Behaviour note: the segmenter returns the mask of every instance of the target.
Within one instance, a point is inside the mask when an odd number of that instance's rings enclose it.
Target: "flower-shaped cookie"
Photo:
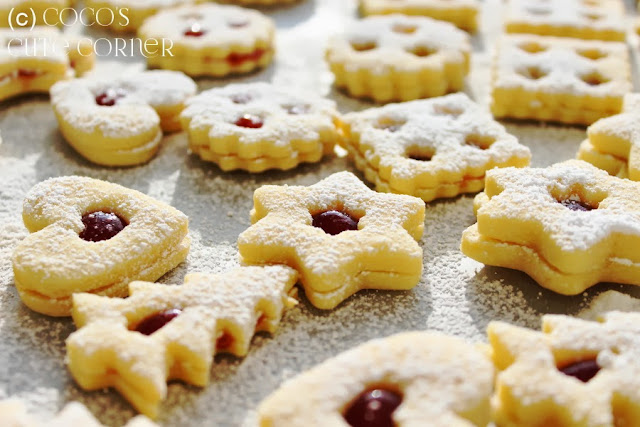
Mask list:
[[[68,79],[81,74],[89,70],[94,66],[95,55],[92,43],[88,38],[79,39],[68,37],[55,28],[40,27],[33,30],[25,29],[4,29],[0,30],[0,101],[27,93],[47,93],[53,84],[59,81]]]
[[[38,422],[29,415],[23,402],[17,399],[8,399],[0,402],[0,421],[4,426],[13,427],[103,427],[103,425],[97,421],[84,405],[78,402],[72,402],[67,404],[56,416],[42,423]],[[146,416],[139,415],[129,421],[124,427],[158,427],[155,423],[151,422]]]
[[[369,342],[341,354],[292,379],[261,403],[257,412],[262,426],[316,427],[327,426],[337,427],[358,426],[486,426],[490,420],[490,397],[493,387],[494,369],[490,360],[481,349],[456,338],[432,332],[408,332]]]
[[[106,26],[115,31],[120,32],[135,32],[140,28],[145,20],[164,9],[195,3],[199,3],[206,0],[85,0],[86,10],[87,14],[93,14],[91,17],[95,22],[94,26]]]
[[[506,31],[510,33],[524,33],[584,39],[594,39],[612,41],[624,41],[626,37],[625,12],[624,3],[620,0],[555,0],[542,2],[538,0],[509,0],[505,26]]]
[[[155,281],[182,262],[189,252],[188,218],[180,212],[139,192],[110,183],[85,177],[62,177],[48,180],[36,185],[25,198],[23,209],[24,224],[31,233],[16,248],[12,258],[16,287],[23,302],[33,310],[53,316],[69,316],[71,309],[71,294],[78,292],[90,292],[95,294],[122,297],[127,295],[127,284],[133,280]]]
[[[449,23],[429,18],[394,14],[393,15],[371,16],[355,22],[348,26],[345,34],[331,38],[326,54],[326,58],[335,77],[335,86],[345,89],[351,96],[370,98],[378,102],[405,101],[421,98],[439,96],[462,89],[469,67],[471,47],[468,34]]]
[[[193,76],[210,76],[219,77],[231,74],[247,73],[267,65],[271,62],[274,52],[273,42],[275,27],[271,19],[257,11],[234,6],[207,4],[181,7],[163,11],[147,19],[139,30],[139,35],[143,41],[154,40],[158,47],[165,45],[169,42],[170,48],[156,55],[147,55],[148,66],[182,71]]]
[[[571,427],[598,426],[607,427],[640,425],[640,364],[638,360],[638,350],[640,346],[640,313],[609,312],[596,322],[587,321],[567,316],[553,315],[543,316],[542,333],[499,322],[492,322],[488,328],[489,340],[492,346],[494,361],[500,372],[497,377],[496,393],[494,397],[496,425],[528,427],[547,426],[560,426]]]
[[[458,27],[467,31],[474,31],[477,29],[478,21],[477,17],[479,9],[479,2],[476,0],[360,0],[360,8],[364,16],[365,15],[389,14],[396,13],[408,15],[418,15],[427,16],[438,20],[451,22]]]
[[[491,170],[487,174],[485,192],[476,196],[476,203],[478,222],[463,232],[461,250],[468,256],[486,264],[517,269],[527,273],[542,286],[562,294],[574,295],[601,281],[640,285],[640,253],[636,250],[640,242],[640,187],[634,182],[610,176],[605,172],[583,161],[571,160],[543,169],[526,168],[522,169],[508,168]]]
[[[389,105],[360,112],[347,114],[343,117],[346,148],[358,168],[364,172],[366,178],[375,184],[378,191],[408,194],[419,197],[428,202],[441,197],[454,197],[462,193],[481,191],[484,187],[485,172],[490,169],[510,166],[523,167],[528,165],[531,155],[529,149],[521,144],[487,113],[464,94],[453,94],[445,97]]]
[[[581,144],[578,154],[578,158],[586,161],[608,172],[612,175],[630,179],[634,181],[640,181],[640,94],[633,93],[625,95],[623,113],[599,120],[588,128],[588,139]]]
[[[603,117],[619,113],[622,107],[624,95],[632,89],[630,60],[627,45],[623,43],[524,35],[503,35],[498,50],[494,72],[491,109],[495,117],[506,117],[520,119],[530,119],[588,125]]]
[[[60,25],[62,21],[68,19],[71,2],[71,0],[0,0],[0,27],[23,28],[31,28],[34,24],[33,20],[35,17],[35,25],[45,25],[50,27]],[[19,20],[16,18],[20,16]]]
[[[159,150],[163,132],[181,130],[179,118],[186,100],[197,92],[197,87],[192,79],[179,72],[157,70],[144,72],[107,79],[86,78],[59,82],[51,88],[51,101],[63,135],[75,150],[90,161],[104,166],[128,166],[148,162]]]
[[[422,251],[417,242],[423,234],[425,209],[423,201],[410,196],[377,193],[369,189],[354,175],[348,172],[339,172],[309,187],[295,186],[263,186],[254,192],[254,208],[251,213],[252,226],[238,237],[238,247],[243,262],[250,264],[286,264],[298,270],[307,297],[314,306],[323,309],[331,309],[353,294],[362,289],[408,290],[414,287],[420,279],[422,270]]]
[[[129,285],[131,297],[125,299],[102,297],[89,294],[74,294],[73,299],[73,319],[79,329],[67,338],[67,363],[72,376],[84,390],[97,390],[107,387],[114,387],[139,411],[150,417],[157,417],[160,401],[165,398],[167,391],[166,380],[179,379],[198,386],[206,386],[209,382],[213,356],[221,351],[240,356],[246,356],[254,331],[275,332],[285,308],[295,303],[288,295],[298,277],[294,270],[280,266],[265,267],[242,267],[219,275],[197,274],[186,275],[184,285],[161,285],[136,281]]]
[[[191,150],[205,160],[215,162],[224,170],[243,169],[253,172],[260,172],[271,168],[290,169],[303,162],[318,162],[324,155],[332,153],[339,136],[336,126],[338,114],[334,102],[309,94],[301,93],[264,83],[230,85],[206,91],[189,100],[182,116],[183,129],[188,129]]]

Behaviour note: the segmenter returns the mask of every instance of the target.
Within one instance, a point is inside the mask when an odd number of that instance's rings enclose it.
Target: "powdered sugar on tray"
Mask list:
[[[187,272],[224,272],[238,265],[236,239],[248,227],[253,191],[264,184],[310,185],[338,171],[349,170],[362,177],[345,158],[334,157],[287,172],[272,172],[265,174],[226,173],[188,153],[185,133],[166,136],[157,157],[145,166],[111,170],[87,163],[62,140],[47,97],[31,97],[8,102],[0,110],[0,127],[4,141],[0,148],[0,330],[0,397],[17,396],[26,400],[29,409],[45,420],[71,400],[79,400],[106,425],[121,425],[135,413],[115,391],[85,393],[75,385],[64,365],[64,341],[75,328],[70,320],[49,318],[30,311],[20,301],[15,290],[10,259],[13,249],[28,233],[21,222],[22,205],[25,195],[35,184],[54,176],[81,175],[107,180],[147,194],[182,211],[189,217],[192,248],[187,261],[161,279],[162,283],[181,284]],[[260,401],[278,387],[282,381],[367,340],[409,330],[434,329],[475,341],[484,340],[486,324],[494,319],[538,329],[542,313],[575,313],[588,306],[594,293],[613,288],[640,297],[640,293],[633,287],[598,285],[590,294],[564,298],[541,288],[523,273],[485,266],[463,256],[459,250],[462,231],[475,222],[471,195],[427,204],[425,234],[420,243],[423,248],[425,269],[421,283],[411,292],[363,291],[328,313],[315,309],[303,299],[298,306],[286,312],[275,336],[258,334],[246,359],[218,355],[211,374],[211,385],[203,390],[177,382],[171,383],[158,421],[163,425],[255,426],[254,411]],[[305,1],[292,6],[268,11],[278,26],[276,63],[263,72],[232,82],[269,81],[330,95],[342,112],[362,109],[370,105],[351,100],[339,92],[329,92],[331,76],[323,62],[323,48],[329,34],[337,32],[355,14],[356,3],[339,0]],[[533,151],[532,165],[540,167],[573,157],[585,135],[585,129],[506,123],[507,130]],[[474,38],[473,68],[466,92],[486,109],[492,44],[500,26],[495,21],[503,1],[487,0],[483,34]],[[201,90],[231,82],[204,80],[198,82]]]

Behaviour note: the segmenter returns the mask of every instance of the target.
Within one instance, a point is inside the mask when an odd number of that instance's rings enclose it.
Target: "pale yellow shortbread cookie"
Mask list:
[[[548,37],[533,35],[504,35],[500,42],[494,68],[491,108],[494,116],[521,119],[530,119],[588,125],[603,117],[619,113],[621,109],[624,95],[632,89],[629,54],[625,43]]]
[[[143,41],[155,40],[159,46],[171,47],[156,54],[147,55],[148,66],[182,71],[191,76],[207,76],[220,77],[232,74],[247,73],[266,66],[271,62],[274,54],[274,42],[275,26],[272,20],[258,11],[229,5],[203,4],[165,10],[147,19],[140,28],[138,34]]]
[[[421,248],[416,242],[423,234],[425,209],[423,201],[410,196],[377,193],[369,189],[354,175],[348,172],[339,172],[311,186],[263,186],[254,192],[254,208],[251,212],[252,226],[238,237],[238,247],[243,262],[249,264],[286,264],[299,271],[301,283],[310,302],[320,309],[332,309],[353,294],[362,289],[408,290],[416,286],[421,277],[423,257]]]
[[[561,315],[547,315],[543,317],[542,333],[499,322],[491,322],[488,328],[488,335],[493,351],[493,358],[498,371],[494,404],[496,425],[507,427],[529,427],[552,426],[575,427],[615,427],[640,425],[640,364],[638,360],[638,350],[640,346],[640,313],[609,312],[601,317],[597,323]]]
[[[76,79],[57,83],[51,89],[51,102],[63,135],[72,147],[84,157],[94,163],[106,166],[126,166],[137,165],[149,161],[159,150],[164,131],[176,131],[181,129],[179,118],[187,99],[197,92],[197,87],[194,81],[180,72],[155,70],[103,79],[94,78]]]
[[[376,185],[378,191],[407,194],[419,197],[427,202],[442,197],[454,197],[462,193],[482,191],[486,171],[493,168],[512,166],[521,167],[528,166],[531,155],[530,150],[522,145],[486,112],[464,94],[453,94],[444,97],[389,105],[343,116],[346,149],[358,168],[364,172],[366,178]]]
[[[640,181],[640,94],[634,93],[625,95],[623,110],[620,114],[599,120],[587,129],[588,139],[581,144],[577,157],[605,170],[612,175],[630,179],[634,181]]]
[[[0,101],[27,93],[48,93],[52,85],[59,81],[69,79],[80,75],[94,67],[95,54],[92,41],[87,38],[68,37],[55,28],[45,27],[32,30],[28,29],[0,29]]]
[[[335,77],[335,85],[339,88],[345,89],[351,96],[369,98],[379,102],[403,101],[438,96],[462,90],[465,82],[465,77],[469,71],[471,46],[468,34],[449,23],[425,17],[394,14],[368,17],[348,25],[345,33],[331,38],[326,53],[326,59]]]
[[[477,223],[463,232],[461,248],[466,255],[485,264],[522,270],[528,274],[542,286],[562,294],[575,295],[601,281],[640,285],[640,254],[636,249],[640,243],[640,188],[636,183],[610,176],[605,172],[583,161],[571,160],[547,168],[495,169],[487,173],[485,192],[476,196]]]
[[[339,115],[334,102],[315,95],[263,83],[235,84],[206,91],[189,100],[182,116],[183,128],[188,130],[191,150],[205,160],[215,162],[224,170],[243,169],[253,172],[261,172],[268,169],[290,169],[303,162],[317,162],[325,155],[332,153],[336,142],[339,138],[337,127]]]
[[[398,427],[439,426],[461,427],[486,426],[490,420],[490,397],[493,389],[494,369],[490,360],[480,348],[456,338],[433,332],[407,332],[385,338],[373,340],[341,354],[288,381],[262,402],[258,409],[260,427],[346,427],[350,425],[393,425]]]
[[[129,285],[131,297],[124,299],[103,297],[90,294],[74,294],[73,299],[73,319],[79,329],[66,340],[68,368],[75,379],[84,390],[97,390],[113,386],[140,412],[151,417],[157,417],[160,403],[167,395],[167,380],[177,379],[199,386],[206,386],[210,380],[213,357],[216,353],[227,352],[239,356],[246,356],[255,331],[275,332],[285,308],[296,303],[288,295],[297,280],[296,271],[282,266],[265,267],[240,267],[223,274],[188,274],[183,285],[163,285],[135,281]]]
[[[0,402],[0,425],[7,427],[104,427],[101,423],[97,421],[84,405],[78,402],[72,402],[67,404],[58,414],[44,422],[40,422],[28,414],[25,405],[21,400],[15,399],[8,399]],[[129,421],[124,427],[159,427],[145,416],[139,415]]]
[[[623,2],[618,0],[509,0],[507,14],[505,20],[505,30],[510,33],[527,33],[547,36],[568,37],[580,39],[590,39],[614,41],[622,41],[626,40],[625,10]]]
[[[17,246],[12,257],[16,288],[23,302],[33,310],[52,316],[69,316],[71,312],[71,294],[78,292],[89,292],[101,295],[124,297],[128,294],[127,284],[133,280],[156,280],[185,260],[189,250],[188,218],[181,212],[142,193],[114,184],[90,178],[73,176],[49,179],[35,186],[26,197],[23,208],[24,224],[31,233]]]
[[[428,16],[434,19],[450,22],[462,29],[473,32],[476,31],[478,24],[478,15],[480,4],[477,0],[360,0],[360,9],[363,15],[372,15],[397,13],[401,14],[410,15]]]

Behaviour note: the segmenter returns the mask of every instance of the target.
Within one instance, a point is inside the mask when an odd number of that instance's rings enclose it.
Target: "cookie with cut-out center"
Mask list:
[[[331,38],[326,53],[326,59],[335,77],[335,85],[354,97],[370,98],[378,102],[404,101],[437,96],[462,90],[469,67],[471,47],[468,34],[449,23],[423,17],[393,14],[367,17],[348,25],[345,33]]]
[[[339,136],[337,127],[338,117],[334,102],[317,96],[265,83],[251,83],[229,85],[204,92],[189,100],[182,116],[183,127],[188,130],[191,150],[205,160],[214,162],[224,170],[243,169],[253,172],[261,172],[268,169],[290,169],[304,162],[317,162],[325,155],[332,153]]]
[[[93,416],[83,404],[79,402],[73,402],[69,403],[55,416],[45,422],[39,422],[29,415],[24,404],[21,400],[11,398],[0,402],[0,423],[5,426],[16,427],[72,427],[76,426],[89,427],[104,427]],[[157,425],[145,417],[141,415],[130,420],[124,427],[157,427]]]
[[[123,297],[127,295],[127,284],[133,280],[157,280],[185,260],[189,250],[188,219],[183,213],[142,193],[114,184],[86,177],[71,176],[50,179],[35,186],[27,195],[23,207],[23,219],[26,227],[31,233],[15,249],[12,259],[16,287],[23,302],[33,310],[52,316],[69,316],[71,311],[71,294],[79,292],[87,292],[103,295]]]
[[[358,168],[364,172],[366,178],[375,184],[378,191],[408,194],[419,197],[427,202],[442,197],[454,197],[462,193],[481,191],[484,187],[485,172],[490,169],[510,166],[523,167],[529,164],[531,154],[529,149],[522,145],[488,114],[464,94],[453,94],[444,97],[389,105],[360,112],[347,114],[343,117],[346,148]]]
[[[58,26],[65,22],[69,22],[71,15],[69,12],[69,6],[71,6],[71,0],[0,0],[0,27],[21,28],[25,28],[29,29],[36,25],[45,26]]]
[[[508,10],[505,21],[505,30],[509,33],[524,33],[548,36],[565,37],[614,41],[622,41],[626,40],[625,10],[623,2],[619,0],[551,0],[542,2],[538,0],[509,0],[508,5]]]
[[[477,223],[463,232],[461,250],[468,256],[484,264],[523,270],[542,286],[562,294],[575,295],[601,281],[640,285],[640,256],[636,248],[640,243],[640,187],[634,182],[610,176],[605,172],[583,161],[571,160],[547,168],[495,169],[487,173],[485,192],[476,196]]]
[[[288,381],[261,403],[258,409],[259,424],[263,427],[280,426],[299,427],[395,426],[400,427],[432,425],[437,426],[486,426],[490,420],[490,398],[493,387],[494,368],[486,354],[479,348],[460,339],[433,332],[408,332],[370,341],[328,360]]]
[[[474,32],[477,29],[478,23],[479,1],[475,0],[360,0],[360,9],[363,15],[368,15],[391,14],[395,13],[409,15],[427,16],[438,20],[450,22],[463,30]]]
[[[254,331],[266,331],[272,333],[276,330],[284,309],[295,302],[288,296],[297,279],[296,271],[280,266],[265,267],[241,267],[222,274],[191,274],[186,276],[184,285],[163,285],[135,281],[129,285],[131,296],[126,299],[110,298],[87,294],[74,294],[73,299],[73,319],[79,329],[66,340],[68,368],[75,379],[84,390],[99,390],[109,386],[115,388],[140,412],[151,417],[157,417],[160,402],[167,396],[167,380],[178,379],[197,386],[206,386],[209,382],[213,356],[221,351],[240,356],[246,356]]]
[[[220,77],[232,74],[244,74],[266,66],[271,62],[274,54],[274,40],[275,27],[272,20],[258,11],[229,5],[203,4],[165,10],[147,19],[138,32],[141,39],[150,43],[154,40],[160,46],[165,45],[168,49],[161,50],[157,55],[147,55],[148,66],[182,71],[191,76],[207,76]]]
[[[115,77],[110,79],[88,78],[59,82],[51,88],[51,100],[62,134],[72,147],[84,157],[94,163],[106,166],[126,166],[137,165],[149,161],[159,150],[164,131],[176,131],[181,129],[179,118],[187,99],[196,93],[197,87],[194,81],[180,72],[156,70]]]
[[[546,37],[531,35],[504,35],[500,42],[494,68],[491,109],[494,116],[503,118],[528,119],[588,125],[603,117],[619,113],[621,109],[624,95],[631,90],[629,53],[625,43]]]
[[[51,86],[57,82],[78,76],[93,68],[95,57],[92,41],[87,38],[75,38],[64,35],[57,29],[48,27],[38,28],[33,30],[25,29],[0,29],[0,101],[24,94],[33,93],[48,93]]]
[[[543,317],[542,333],[500,322],[489,323],[488,334],[496,367],[501,371],[497,376],[496,391],[494,396],[495,418],[496,425],[527,427],[554,425],[572,427],[597,426],[607,427],[640,425],[640,367],[637,356],[640,345],[640,313],[609,312],[596,322],[558,315],[547,315]]]
[[[311,186],[263,186],[254,192],[254,207],[251,213],[252,226],[238,237],[238,246],[242,261],[247,264],[284,264],[296,269],[300,274],[300,281],[310,302],[319,309],[332,309],[353,294],[362,289],[408,290],[417,285],[422,273],[422,250],[416,241],[423,235],[425,208],[423,200],[410,196],[376,193],[368,188],[354,175],[348,172],[339,172]]]
[[[578,154],[578,158],[589,162],[612,175],[630,179],[634,181],[640,181],[640,94],[627,94],[624,101],[623,110],[620,114],[599,120],[588,128],[588,139],[581,144]]]

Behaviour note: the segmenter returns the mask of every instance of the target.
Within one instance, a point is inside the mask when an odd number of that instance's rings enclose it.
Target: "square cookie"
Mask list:
[[[528,119],[588,125],[601,118],[619,113],[622,107],[624,95],[632,89],[630,78],[630,61],[627,47],[625,43],[581,40],[523,34],[519,35],[505,35],[500,42],[494,68],[491,110],[496,118],[506,117],[520,119]]]
[[[533,0],[510,0],[505,23],[505,31],[509,33],[525,33],[552,36],[615,41],[624,41],[626,37],[626,31],[624,17],[625,12],[623,3],[619,0],[549,0],[545,1]]]

